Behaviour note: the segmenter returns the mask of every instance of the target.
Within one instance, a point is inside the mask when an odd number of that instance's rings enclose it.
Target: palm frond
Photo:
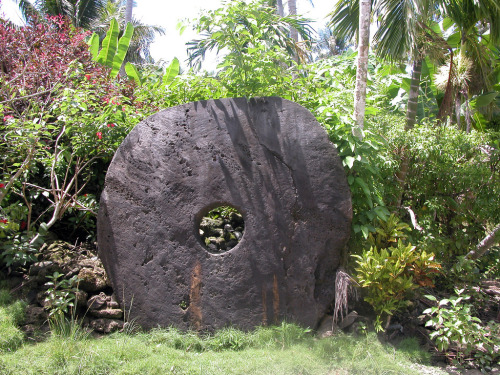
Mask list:
[[[335,35],[341,38],[346,38],[351,41],[357,33],[359,25],[359,0],[340,0],[337,4],[334,10],[327,15],[332,18],[331,19],[328,25],[332,28]]]
[[[30,2],[27,0],[17,0],[17,3],[23,17],[25,21],[27,21],[31,18],[35,16],[39,16],[41,15],[37,8]]]

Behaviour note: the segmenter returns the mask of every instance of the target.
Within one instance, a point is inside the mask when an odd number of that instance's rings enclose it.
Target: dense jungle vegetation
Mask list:
[[[107,17],[97,11],[78,20],[80,2],[69,1],[74,12],[51,8],[52,2],[19,2],[28,18],[27,25],[19,28],[0,18],[0,279],[6,289],[10,275],[26,272],[38,256],[42,245],[57,238],[74,244],[85,243],[95,247],[98,204],[107,168],[120,142],[138,122],[162,109],[193,101],[229,97],[277,96],[297,102],[312,112],[338,149],[352,194],[353,212],[352,234],[342,267],[353,277],[349,280],[372,310],[373,320],[366,328],[382,332],[408,314],[421,315],[435,349],[454,362],[487,370],[497,365],[500,358],[500,325],[499,299],[484,292],[489,282],[500,281],[500,52],[500,7],[495,0],[373,0],[368,10],[378,27],[368,54],[365,79],[366,93],[359,91],[357,37],[363,10],[357,1],[340,0],[331,14],[330,26],[316,34],[306,19],[296,15],[280,16],[272,3],[254,0],[226,2],[220,9],[205,12],[191,24],[202,36],[187,45],[190,55],[189,68],[181,69],[177,58],[165,65],[154,64],[146,49],[160,29],[125,22],[124,2],[107,1]],[[1,290],[0,352],[17,352],[25,340],[15,326],[23,309]],[[51,305],[56,317],[70,310],[74,284],[65,283],[66,293],[56,295],[63,303]],[[222,61],[214,72],[203,71],[204,55],[210,51],[218,52]],[[126,339],[160,343],[171,339],[159,332],[150,337],[137,336]],[[315,343],[323,355],[335,348]],[[366,98],[360,123],[359,94]],[[281,371],[302,373],[295,365]],[[237,342],[246,338],[231,336],[231,348]],[[310,373],[327,372],[325,366]]]

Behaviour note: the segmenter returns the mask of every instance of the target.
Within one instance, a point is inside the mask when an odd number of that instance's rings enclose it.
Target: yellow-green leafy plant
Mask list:
[[[370,245],[376,247],[380,249],[396,245],[399,239],[406,240],[408,236],[407,237],[407,233],[410,229],[409,225],[403,222],[400,222],[399,218],[394,214],[390,214],[385,221],[379,218],[378,219],[378,226],[375,230],[375,232],[368,234],[368,241]]]
[[[434,254],[423,251],[419,251],[412,244],[404,244],[400,238],[396,246],[379,249],[374,245],[360,255],[353,255],[356,260],[356,280],[365,291],[365,299],[374,309],[376,314],[375,329],[383,332],[382,317],[386,316],[386,327],[389,325],[392,315],[410,304],[410,299],[414,291],[422,286],[433,287],[432,278],[440,271],[440,264],[434,260]]]

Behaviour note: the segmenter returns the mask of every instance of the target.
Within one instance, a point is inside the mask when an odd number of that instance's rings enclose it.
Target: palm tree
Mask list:
[[[423,0],[373,0],[373,13],[378,15],[379,26],[373,38],[377,55],[386,60],[396,62],[411,60],[412,64],[412,75],[407,106],[405,130],[413,128],[416,122],[422,63],[427,53],[425,46],[438,44],[439,36],[426,25],[435,10],[431,1]],[[361,39],[363,22],[369,23],[369,18],[361,20],[360,2],[366,13],[370,4],[362,4],[370,0],[342,0],[332,14],[331,24],[338,35],[352,38],[357,31]],[[366,69],[367,51],[363,41],[358,44],[358,65],[356,83],[354,116],[359,127],[363,126],[366,91]],[[401,166],[397,176],[401,194],[396,199],[396,206],[401,205],[402,193],[409,166],[408,156],[404,152],[401,156]],[[366,23],[365,28],[370,27]]]
[[[378,14],[379,26],[373,37],[376,52],[379,57],[392,62],[412,60],[412,82],[407,110],[407,129],[412,128],[416,121],[416,109],[418,101],[418,94],[422,61],[425,53],[422,48],[422,39],[436,39],[436,35],[429,34],[430,28],[426,27],[425,23],[429,16],[430,3],[424,0],[417,1],[413,0],[373,0],[373,13]],[[330,24],[334,29],[334,33],[340,37],[353,38],[355,34],[359,32],[358,55],[358,69],[355,95],[355,117],[358,124],[362,128],[364,116],[364,101],[366,86],[366,65],[367,53],[366,40],[361,43],[361,35],[369,39],[369,31],[362,32],[361,24],[365,29],[369,28],[369,17],[361,19],[360,2],[366,13],[371,5],[370,0],[341,0],[331,14],[332,18]]]
[[[134,1],[132,0],[127,0],[126,2],[125,19],[125,23],[131,22],[132,20],[132,12],[134,4]]]
[[[470,131],[472,126],[471,111],[469,103],[472,96],[492,90],[496,80],[493,76],[493,70],[497,56],[495,52],[500,41],[500,4],[495,0],[443,0],[444,15],[452,21],[460,37],[459,55],[455,62],[451,53],[449,58],[450,62],[448,66],[441,68],[441,74],[446,76],[446,86],[444,102],[441,107],[439,117],[444,118],[455,111],[455,120],[460,126],[460,109],[465,102],[465,109],[466,131]]]
[[[33,16],[56,15],[61,14],[69,17],[74,26],[90,30],[95,32],[103,38],[108,30],[112,18],[117,19],[123,31],[129,17],[134,27],[134,33],[125,61],[137,63],[153,63],[149,50],[151,44],[156,36],[164,34],[164,29],[158,26],[145,25],[132,17],[133,0],[36,0],[32,3],[27,0],[18,0],[18,4],[23,15],[27,19]]]
[[[367,84],[368,62],[369,43],[370,35],[371,2],[372,0],[360,0],[359,13],[359,22],[358,51],[357,62],[356,81],[354,95],[354,117],[359,128],[363,130],[366,102],[366,88]]]
[[[288,7],[289,15],[293,16],[297,15],[297,9],[296,0],[288,0]],[[295,28],[291,27],[290,30],[290,36],[296,43],[299,41],[298,36],[298,32]]]
[[[61,14],[70,18],[71,22],[75,27],[79,27],[89,29],[92,22],[99,14],[106,4],[106,0],[36,0],[33,2],[26,0],[18,0],[18,4],[22,14],[25,19],[28,19],[34,16],[53,15],[57,15]]]
[[[369,39],[370,39],[371,0],[340,0],[333,11],[329,14],[331,17],[330,25],[334,30],[334,34],[341,38],[352,39],[358,33],[357,44],[358,51],[357,62],[356,81],[354,95],[354,111],[353,116],[359,129],[363,129],[366,103],[366,92],[368,65]]]
[[[340,38],[334,35],[332,31],[329,27],[325,27],[318,30],[318,38],[314,41],[314,45],[313,52],[317,53],[317,59],[323,59],[332,56],[338,55],[342,53],[347,50],[350,45],[346,39],[347,38]]]

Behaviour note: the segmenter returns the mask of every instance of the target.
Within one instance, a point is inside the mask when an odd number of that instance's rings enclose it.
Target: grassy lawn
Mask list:
[[[143,333],[134,335],[118,334],[100,339],[87,339],[73,340],[69,338],[53,337],[44,342],[35,344],[26,344],[12,352],[4,352],[0,357],[0,373],[5,374],[205,374],[380,374],[422,374],[417,364],[427,363],[428,357],[418,347],[413,340],[406,340],[399,349],[380,344],[374,334],[361,337],[340,336],[318,340],[311,337],[302,338],[295,343],[283,347],[277,342],[261,343],[263,347],[248,347],[240,350],[228,349],[217,350],[205,348],[175,348],[175,342],[170,339],[171,332],[164,330],[147,334]]]
[[[342,334],[320,340],[306,330],[292,324],[284,323],[280,326],[259,328],[249,334],[230,328],[219,331],[212,335],[201,337],[193,333],[183,333],[175,329],[157,329],[147,332],[122,332],[99,338],[92,338],[76,324],[68,323],[52,327],[52,332],[41,343],[26,339],[17,326],[23,320],[24,302],[13,301],[6,290],[0,290],[0,374],[169,374],[364,374],[422,374],[422,368],[427,369],[429,374],[440,374],[439,369],[428,367],[430,355],[421,349],[416,339],[406,339],[397,347],[381,343],[374,333],[353,336]]]

